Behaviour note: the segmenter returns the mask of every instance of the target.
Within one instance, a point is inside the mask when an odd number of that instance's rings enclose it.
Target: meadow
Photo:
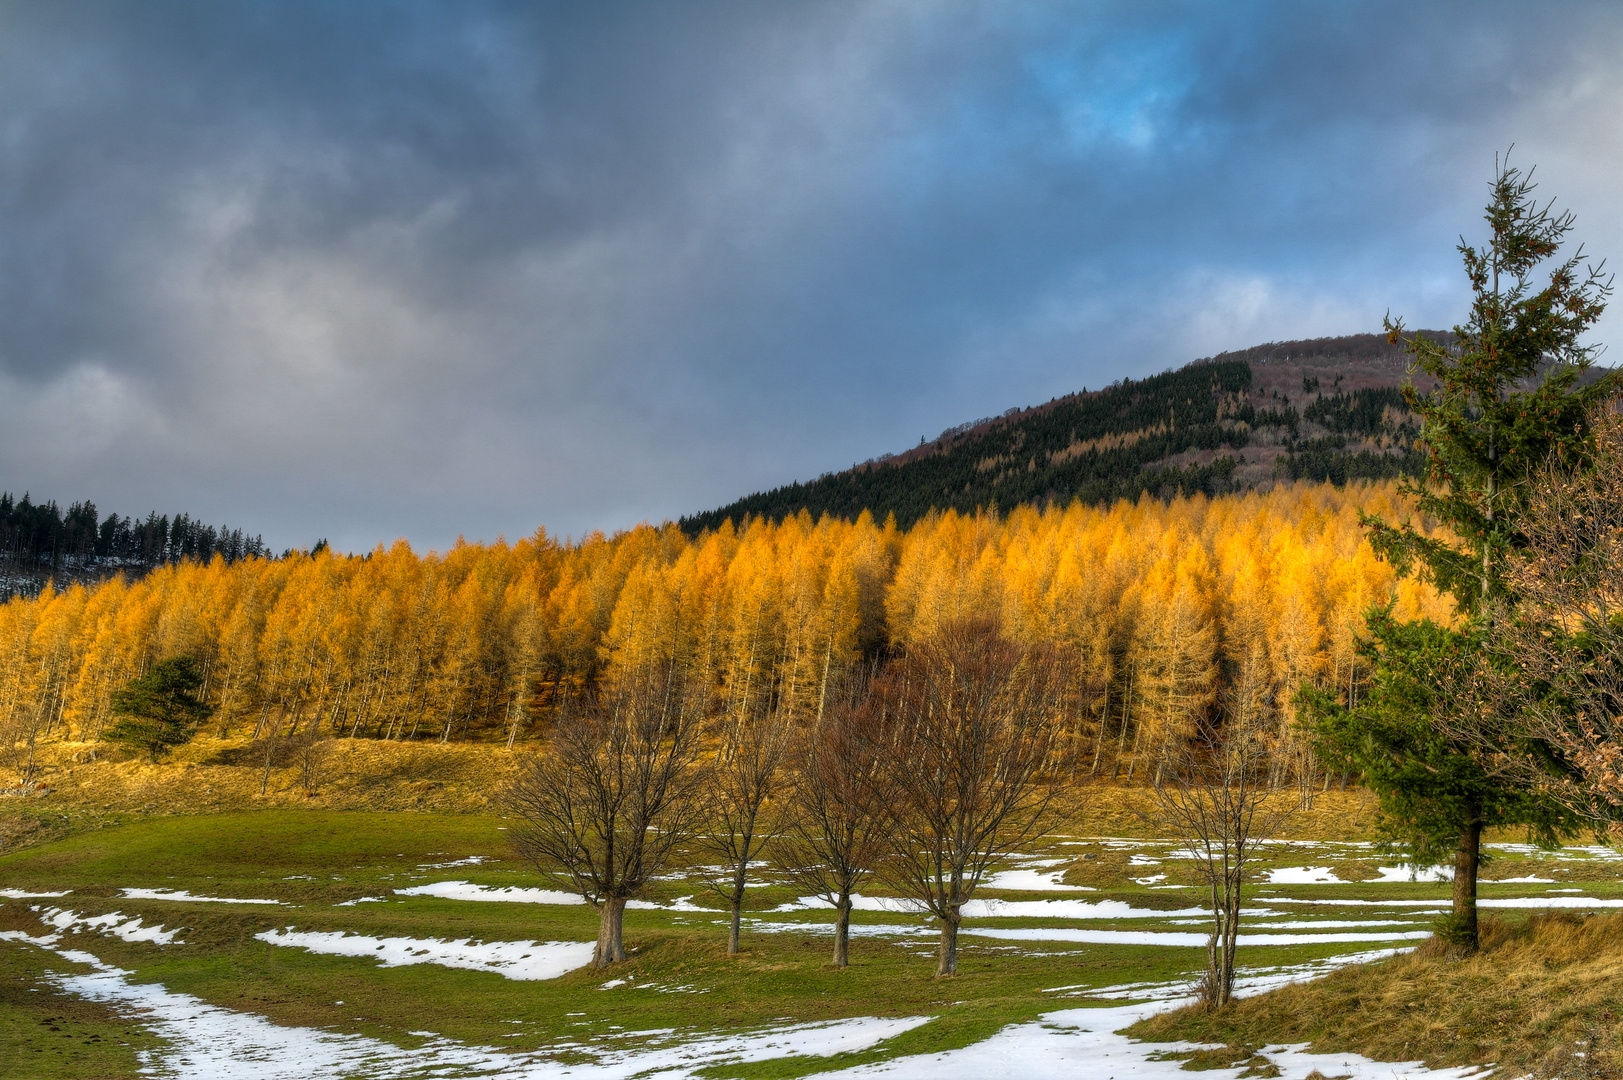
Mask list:
[[[1137,1042],[1113,1032],[1176,1005],[1204,963],[1203,898],[1175,842],[1147,834],[1127,789],[1098,784],[1078,819],[1005,863],[980,892],[965,925],[959,976],[933,979],[934,926],[876,890],[857,909],[849,970],[829,966],[832,916],[763,864],[749,890],[742,955],[725,955],[725,911],[696,855],[666,875],[626,917],[631,959],[604,972],[587,968],[597,915],[513,856],[501,818],[488,812],[388,809],[281,803],[203,813],[111,808],[96,801],[119,766],[102,763],[77,769],[81,795],[14,801],[38,825],[0,867],[0,1076],[356,1077],[437,1076],[550,1077],[788,1077],[881,1069],[885,1075],[1072,1075],[1083,1063],[1120,1065],[1128,1076],[1181,1075],[1185,1066],[1220,1067],[1219,1076],[1393,1075],[1356,1055],[1239,1042]],[[1251,992],[1415,948],[1449,898],[1447,881],[1416,879],[1371,844],[1368,795],[1330,790],[1264,853],[1245,911],[1240,955]],[[1532,914],[1623,909],[1623,863],[1610,848],[1579,846],[1546,853],[1496,836],[1483,904],[1510,926]],[[1499,1059],[1493,1038],[1426,1037],[1424,1024],[1402,1059],[1445,1069]],[[227,784],[229,766],[167,767],[192,793]],[[462,797],[451,782],[430,794],[450,806]]]

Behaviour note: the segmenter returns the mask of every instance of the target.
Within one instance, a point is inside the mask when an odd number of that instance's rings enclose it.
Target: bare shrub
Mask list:
[[[1272,835],[1303,802],[1301,789],[1276,789],[1271,782],[1272,763],[1262,730],[1238,716],[1226,732],[1206,731],[1206,738],[1185,744],[1172,753],[1167,766],[1150,791],[1150,805],[1146,817],[1181,840],[1207,893],[1213,921],[1207,944],[1207,968],[1200,987],[1200,999],[1209,1008],[1223,1007],[1232,997],[1240,909],[1256,843]]]

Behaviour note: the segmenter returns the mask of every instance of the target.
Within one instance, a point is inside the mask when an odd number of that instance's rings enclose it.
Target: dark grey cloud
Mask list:
[[[279,546],[326,535],[351,548],[404,534],[423,546],[547,527],[569,534],[677,515],[912,443],[954,422],[1264,340],[1373,329],[1389,307],[1417,324],[1446,325],[1464,312],[1454,238],[1473,234],[1495,151],[1511,144],[1578,219],[1591,251],[1623,255],[1615,175],[1623,161],[1623,13],[1613,4],[852,3],[0,4],[0,488],[95,500],[105,509],[175,508],[250,526]]]

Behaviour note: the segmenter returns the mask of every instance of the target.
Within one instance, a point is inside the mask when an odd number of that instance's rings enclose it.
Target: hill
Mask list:
[[[8,492],[0,492],[0,603],[15,595],[35,597],[49,580],[61,587],[71,583],[90,583],[121,572],[135,577],[161,565],[192,559],[207,561],[217,554],[230,561],[269,554],[260,536],[245,534],[242,530],[209,526],[185,513],[171,517],[151,512],[144,520],[112,513],[102,520],[94,502],[73,502],[64,513],[53,499],[36,503],[27,492],[18,500]]]
[[[853,518],[866,508],[880,518],[892,512],[904,528],[933,509],[972,511],[977,507],[1072,501],[1098,504],[1141,494],[1220,493],[1251,489],[1281,479],[1344,481],[1415,473],[1424,461],[1413,445],[1419,423],[1406,407],[1399,388],[1407,376],[1407,354],[1378,334],[1265,344],[1204,359],[1142,380],[1123,380],[1101,390],[1081,392],[948,429],[932,442],[812,480],[745,497],[729,505],[681,519],[681,527],[692,534],[752,515],[777,520],[800,511]]]

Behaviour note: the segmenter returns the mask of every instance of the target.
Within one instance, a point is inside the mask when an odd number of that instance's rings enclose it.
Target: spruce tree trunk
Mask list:
[[[623,943],[623,917],[626,901],[624,897],[606,898],[599,907],[600,926],[592,963],[593,968],[604,968],[615,962],[626,960],[626,954]]]
[[[1462,958],[1475,954],[1479,946],[1477,900],[1477,889],[1480,860],[1480,844],[1483,825],[1479,814],[1473,814],[1471,820],[1462,828],[1456,853],[1447,954],[1450,958]]]
[[[949,908],[950,917],[939,919],[941,926],[936,977],[952,976],[956,974],[958,930],[961,919],[958,906]]]
[[[845,968],[849,966],[848,951],[850,916],[852,905],[849,893],[843,893],[838,897],[836,906],[837,914],[832,965],[837,968]]]

